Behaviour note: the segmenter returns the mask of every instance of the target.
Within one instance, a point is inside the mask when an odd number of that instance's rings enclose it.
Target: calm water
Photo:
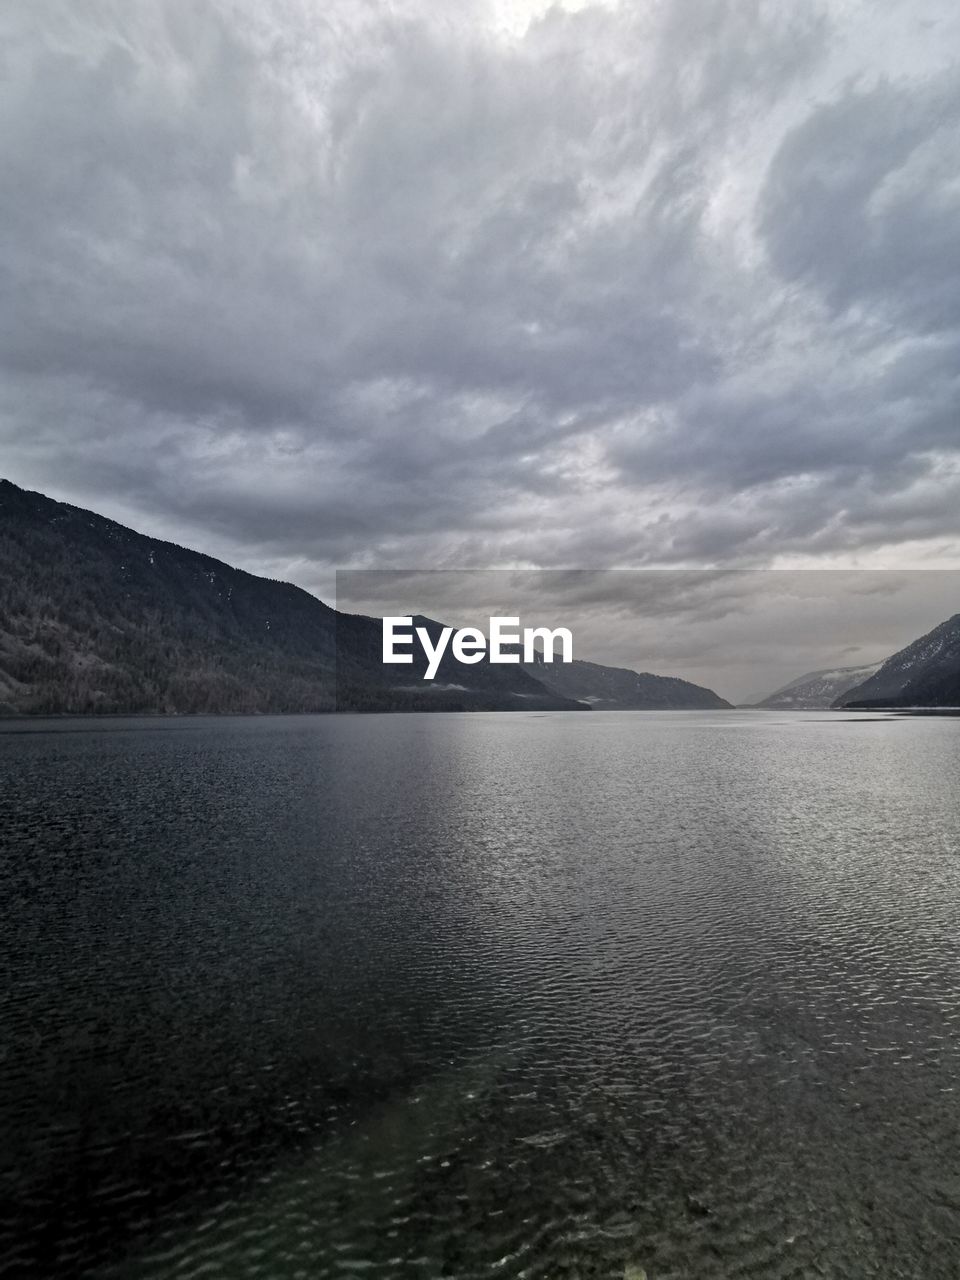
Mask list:
[[[960,1264],[960,720],[745,713],[594,713],[35,723],[0,726],[0,1118],[0,1275],[132,1277],[417,1277],[674,1277],[958,1277]]]

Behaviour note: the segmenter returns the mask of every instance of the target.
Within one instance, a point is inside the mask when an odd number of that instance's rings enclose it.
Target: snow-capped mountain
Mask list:
[[[864,666],[841,667],[819,670],[802,675],[755,704],[759,707],[776,710],[813,710],[829,708],[840,697],[873,675],[881,667],[880,662]]]
[[[834,705],[842,706],[960,706],[960,614],[956,614],[884,662],[877,672],[839,697]]]

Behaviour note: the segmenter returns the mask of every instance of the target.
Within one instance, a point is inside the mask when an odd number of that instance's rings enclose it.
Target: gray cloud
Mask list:
[[[536,4],[526,33],[497,31],[497,0],[447,8],[416,0],[387,4],[157,0],[37,0],[0,15],[0,227],[0,439],[8,477],[316,590],[330,591],[333,565],[960,564],[960,453],[957,439],[960,228],[954,167],[960,124],[960,76],[944,60],[957,24],[946,1],[892,6],[879,30],[867,7],[680,0],[661,6]]]
[[[838,98],[819,107],[786,137],[771,165],[760,204],[761,230],[777,270],[786,277],[817,289],[835,312],[846,312],[858,305],[873,308],[882,322],[902,324],[913,334],[956,333],[960,319],[960,196],[955,183],[956,157],[960,143],[960,67],[920,86],[882,82],[868,89],[851,87]]]

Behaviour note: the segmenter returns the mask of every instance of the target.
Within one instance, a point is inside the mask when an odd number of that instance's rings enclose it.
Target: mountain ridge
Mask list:
[[[641,710],[732,709],[732,705],[712,690],[677,677],[659,675],[577,659],[570,663],[546,663],[541,659],[524,667],[555,693],[586,702],[595,710]]]
[[[552,693],[523,672],[481,664],[471,670],[471,689],[433,692],[393,689],[394,674],[381,666],[380,621],[338,612],[295,584],[259,577],[197,551],[145,535],[97,514],[2,481],[0,485],[0,712],[7,714],[147,714],[327,712],[337,710],[505,709],[575,709],[575,704]]]
[[[807,673],[782,686],[770,694],[750,705],[763,709],[778,710],[818,710],[833,707],[835,700],[877,671],[881,662],[857,666],[824,668]]]
[[[833,705],[846,708],[903,707],[960,707],[960,612],[953,615],[887,659],[875,674],[840,697]]]
[[[609,708],[640,707],[730,706],[715,694],[683,680],[577,661],[570,672],[545,678],[538,664],[458,664],[448,650],[433,681],[423,681],[426,657],[414,651],[414,663],[396,669],[382,664],[381,620],[340,612],[296,585],[255,575],[199,551],[141,533],[107,517],[0,480],[0,714],[229,714],[406,710],[585,710],[599,703],[596,695],[588,703],[565,689],[584,688],[584,677],[644,686],[647,697],[598,699]],[[435,640],[442,623],[416,615]]]

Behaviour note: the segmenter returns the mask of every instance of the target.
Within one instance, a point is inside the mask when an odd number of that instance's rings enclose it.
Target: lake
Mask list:
[[[0,722],[0,1117],[0,1275],[292,1280],[297,1277],[617,1278],[957,1276],[960,1244],[960,720],[818,713],[670,712]]]

